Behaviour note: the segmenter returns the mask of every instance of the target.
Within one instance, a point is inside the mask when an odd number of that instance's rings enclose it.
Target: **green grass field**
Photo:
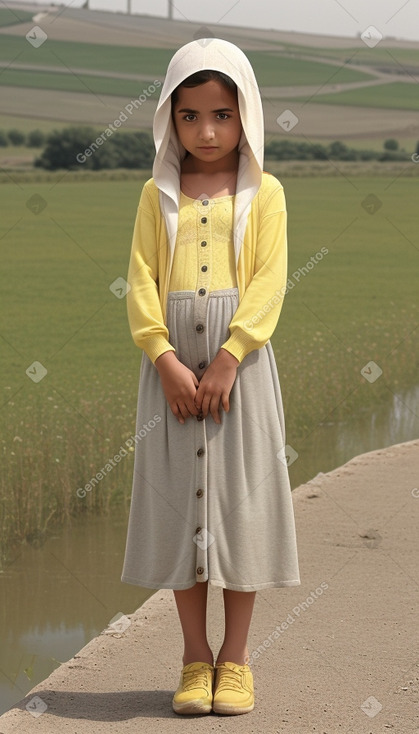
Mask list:
[[[419,49],[415,48],[410,49],[394,48],[389,48],[385,39],[379,42],[374,48],[369,48],[360,38],[358,44],[348,48],[306,46],[279,42],[280,46],[285,48],[288,53],[299,55],[305,55],[315,57],[326,58],[341,63],[350,62],[351,68],[355,67],[359,64],[364,64],[373,67],[393,67],[394,71],[399,67],[399,72],[403,66],[408,67],[419,67]]]
[[[133,224],[141,188],[141,180],[67,183],[64,171],[62,180],[40,184],[11,183],[0,185],[4,211],[1,226],[2,255],[1,362],[3,472],[0,487],[0,526],[4,544],[27,537],[86,508],[97,510],[128,499],[133,462],[130,456],[102,481],[99,490],[81,501],[75,494],[114,454],[134,430],[137,388],[141,353],[133,344],[127,323],[125,299],[118,299],[108,288],[116,278],[126,276]],[[417,267],[419,246],[412,183],[401,176],[390,178],[282,178],[289,212],[289,290],[273,340],[285,405],[288,442],[295,445],[321,422],[379,405],[393,392],[416,383],[417,375]],[[384,373],[373,385],[366,382],[359,370],[373,359]],[[48,369],[45,378],[35,384],[25,372],[35,360]],[[329,252],[310,270],[305,266],[324,246]],[[362,204],[370,195],[375,213],[369,213]]]
[[[83,92],[88,94],[124,96],[136,98],[152,83],[153,79],[137,81],[89,75],[76,72],[72,73],[46,72],[31,71],[12,69],[7,69],[0,77],[0,86],[27,87],[34,89],[53,89],[59,91],[70,91]],[[157,87],[156,91],[148,96],[152,98],[158,98],[162,87]]]
[[[11,25],[15,25],[22,22],[26,22],[32,19],[33,13],[28,12],[22,10],[18,8],[0,8],[0,27],[5,27]]]
[[[346,105],[363,107],[386,108],[402,110],[419,110],[419,98],[418,85],[413,83],[393,82],[394,83],[383,84],[355,89],[329,94],[316,94],[312,101],[319,103],[338,105]],[[299,100],[303,102],[305,98],[300,97]]]
[[[43,119],[30,116],[26,117],[4,114],[4,113],[0,115],[0,129],[4,130],[8,130],[12,128],[16,128],[26,133],[35,129],[39,129],[47,133],[57,128],[66,127],[62,120]],[[3,150],[5,148],[0,148],[0,156]]]
[[[33,63],[51,66],[66,67],[72,69],[86,69],[150,75],[154,78],[163,77],[166,72],[167,66],[176,49],[143,48],[126,46],[122,47],[110,45],[49,40],[35,50],[24,37],[1,35],[2,60],[14,59],[18,53],[18,63]],[[259,84],[263,86],[314,84],[322,84],[337,71],[334,67],[320,62],[312,62],[299,59],[290,59],[284,56],[259,52],[248,52],[248,56],[254,68]],[[357,70],[343,68],[337,72],[333,82],[340,83],[369,79],[371,76]],[[4,73],[0,77],[1,84]]]

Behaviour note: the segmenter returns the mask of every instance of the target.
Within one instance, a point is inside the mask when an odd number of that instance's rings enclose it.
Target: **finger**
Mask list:
[[[194,397],[194,402],[196,406],[200,409],[201,409],[202,405],[202,400],[204,392],[203,386],[199,385],[197,389],[196,393]]]
[[[209,393],[205,393],[203,397],[201,405],[201,411],[205,419],[207,417],[210,407],[211,396]]]
[[[230,406],[229,401],[229,397],[227,393],[223,393],[221,399],[222,406],[225,412],[229,412]]]
[[[180,402],[178,402],[174,411],[172,408],[172,411],[175,416],[179,422],[180,423],[185,423],[185,421],[189,416],[190,415],[188,410],[184,403]]]
[[[185,422],[183,417],[180,412],[178,407],[176,403],[175,406],[171,407],[172,412],[175,417],[178,421],[178,422],[182,424]]]
[[[189,417],[190,413],[190,412],[186,403],[187,402],[180,402],[178,403],[181,414],[184,419],[186,419]]]
[[[216,423],[219,424],[221,423],[221,418],[219,410],[220,406],[220,400],[219,396],[214,395],[211,400],[210,407],[210,411],[213,418]]]
[[[186,406],[190,415],[196,416],[200,411],[200,410],[195,403],[194,400],[191,400],[186,403]]]
[[[188,410],[188,414],[196,416],[199,411],[199,408],[196,403],[196,393],[192,392],[190,392],[184,396],[184,404],[187,410]]]
[[[195,374],[192,370],[190,370],[190,374],[194,385],[197,389],[199,386],[199,381]]]

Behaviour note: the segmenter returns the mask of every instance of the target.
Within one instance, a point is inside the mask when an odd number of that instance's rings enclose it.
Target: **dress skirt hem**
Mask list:
[[[209,579],[208,584],[212,586],[237,591],[249,592],[262,590],[270,588],[281,588],[297,586],[301,584],[300,579],[281,582],[269,582],[251,585],[253,586],[244,587],[240,585],[232,584],[217,580]],[[148,582],[124,576],[120,579],[125,583],[139,586],[143,588],[148,588],[158,590],[162,589],[185,590],[191,588],[197,583],[203,583],[201,582],[197,582],[195,578],[189,583],[181,584],[160,585],[159,587],[154,586],[150,586]]]

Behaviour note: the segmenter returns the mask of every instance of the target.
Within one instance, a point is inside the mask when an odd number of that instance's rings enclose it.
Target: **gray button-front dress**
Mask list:
[[[254,591],[269,588],[300,585],[293,507],[284,447],[286,442],[282,401],[276,364],[272,346],[269,340],[265,346],[248,354],[238,366],[236,379],[230,394],[230,411],[221,410],[221,424],[216,424],[210,413],[206,418],[190,416],[182,426],[173,415],[163,392],[157,370],[145,352],[142,357],[138,397],[133,485],[122,581],[148,588],[188,589],[199,581],[238,591]],[[167,303],[166,325],[178,359],[192,370],[199,380],[223,343],[229,338],[229,324],[239,303],[238,289],[234,281],[229,287],[210,289],[217,266],[217,245],[234,248],[231,227],[233,197],[222,197],[204,201],[191,199],[182,194],[179,212],[179,225]],[[195,289],[170,290],[176,271],[176,251],[186,242],[197,263]]]

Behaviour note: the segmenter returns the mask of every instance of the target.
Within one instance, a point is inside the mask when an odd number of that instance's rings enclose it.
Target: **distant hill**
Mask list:
[[[384,138],[395,137],[412,146],[419,128],[419,103],[416,80],[419,75],[419,51],[417,43],[384,38],[372,48],[361,40],[213,24],[203,25],[178,20],[57,6],[17,4],[11,9],[0,9],[0,82],[2,98],[0,128],[7,126],[10,118],[18,128],[18,120],[24,118],[26,129],[37,127],[36,121],[43,121],[43,130],[62,123],[90,123],[102,128],[117,118],[128,103],[142,95],[155,80],[163,80],[168,61],[177,48],[196,38],[216,36],[235,43],[247,53],[257,76],[264,106],[266,131],[269,135],[314,140],[358,140],[359,144],[371,141],[380,146]],[[127,120],[126,128],[150,129],[159,91],[155,89]],[[299,123],[291,130],[284,130],[276,120],[285,110],[291,110]],[[22,36],[28,39],[22,47]]]

